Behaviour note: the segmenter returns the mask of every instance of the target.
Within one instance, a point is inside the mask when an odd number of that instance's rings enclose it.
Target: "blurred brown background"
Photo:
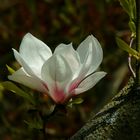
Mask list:
[[[116,44],[115,37],[118,36],[122,37],[125,41],[129,42],[130,32],[128,26],[128,22],[129,18],[123,10],[117,0],[46,0],[0,0],[0,81],[6,81],[7,79],[8,72],[5,65],[7,64],[17,70],[20,66],[16,63],[11,49],[14,48],[18,50],[18,48],[23,37],[28,31],[47,44],[52,50],[61,43],[68,43],[73,42],[75,49],[81,41],[90,34],[92,34],[98,39],[102,46],[104,53],[104,59],[100,68],[109,74],[92,89],[86,93],[79,96],[85,100],[82,104],[74,106],[72,109],[69,109],[68,114],[64,117],[57,117],[50,120],[47,126],[48,136],[48,140],[65,139],[72,135],[87,121],[89,117],[95,113],[108,101],[113,97],[120,88],[124,86],[130,75],[127,66],[127,54],[118,48]],[[39,140],[43,139],[41,133],[35,129],[28,128],[24,121],[28,115],[26,111],[26,104],[24,100],[14,94],[8,94],[11,92],[5,91],[0,91],[0,139],[5,140],[28,140],[35,139]]]

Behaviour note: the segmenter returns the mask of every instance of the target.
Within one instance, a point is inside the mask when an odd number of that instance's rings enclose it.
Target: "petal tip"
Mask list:
[[[99,73],[101,75],[101,79],[107,75],[107,72],[102,71],[100,71],[96,73]]]
[[[104,72],[103,70],[103,74],[106,75],[107,75],[107,72]]]
[[[31,33],[27,32],[29,33],[27,33],[23,36],[23,40],[27,40],[26,39],[34,37]]]
[[[13,47],[12,50],[14,53],[16,51]]]
[[[31,36],[33,35],[29,32],[24,35],[26,36]]]

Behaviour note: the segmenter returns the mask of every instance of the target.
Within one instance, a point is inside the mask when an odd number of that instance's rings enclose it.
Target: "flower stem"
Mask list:
[[[136,0],[136,12],[137,16],[136,21],[136,49],[140,54],[140,0]],[[137,59],[136,66],[136,85],[139,86],[140,84],[140,61],[138,60]]]
[[[66,110],[65,106],[61,105],[56,105],[53,111],[48,115],[43,115],[40,111],[40,116],[43,122],[43,126],[42,130],[44,138],[44,140],[47,140],[47,136],[46,127],[47,122],[58,113],[61,113],[66,114]]]

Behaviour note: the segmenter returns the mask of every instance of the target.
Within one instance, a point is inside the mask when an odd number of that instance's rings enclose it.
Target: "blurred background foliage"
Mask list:
[[[128,79],[130,75],[127,65],[127,53],[124,52],[117,47],[115,39],[116,36],[122,37],[128,43],[130,38],[130,33],[128,25],[129,18],[120,5],[118,0],[46,0],[0,0],[0,81],[6,81],[8,73],[6,66],[6,63],[15,69],[19,69],[19,64],[15,60],[11,49],[13,48],[18,49],[23,36],[28,32],[29,32],[43,41],[53,50],[59,43],[68,43],[73,42],[75,49],[81,41],[90,34],[92,34],[98,39],[102,46],[104,53],[104,58],[100,68],[109,74],[103,79],[92,89],[86,93],[79,96],[85,100],[82,104],[73,106],[73,108],[68,110],[66,116],[56,116],[50,120],[46,126],[46,128],[48,135],[47,139],[51,140],[66,139],[75,133],[87,121],[90,116],[98,112],[100,108],[116,94],[118,90],[122,88]],[[0,86],[0,139],[3,140],[43,140],[42,132],[27,126],[27,120],[33,119],[36,114],[35,112],[29,113],[28,109],[30,105],[27,101],[9,91],[6,91]],[[17,85],[26,91],[30,89]],[[42,107],[47,107],[43,103]],[[34,93],[40,97],[40,94]]]

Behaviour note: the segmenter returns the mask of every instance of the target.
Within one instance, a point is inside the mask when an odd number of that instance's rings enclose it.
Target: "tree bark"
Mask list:
[[[112,100],[98,113],[94,116],[92,116],[89,120],[75,135],[70,138],[70,140],[140,140],[140,87],[136,87],[132,78],[131,77],[128,83]]]

